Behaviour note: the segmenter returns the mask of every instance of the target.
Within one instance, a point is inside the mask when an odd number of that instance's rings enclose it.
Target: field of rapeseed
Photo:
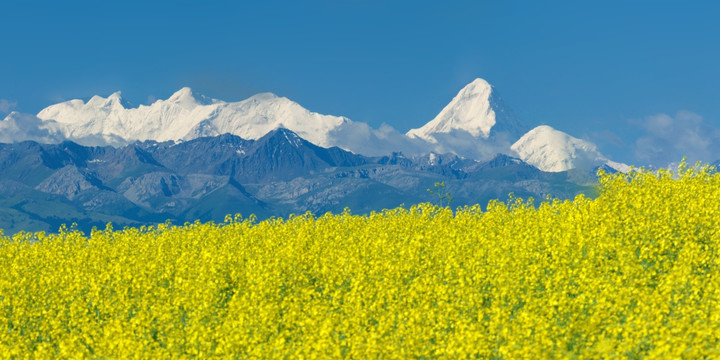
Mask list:
[[[703,168],[681,166],[677,172],[643,172],[602,176],[599,198],[547,202],[536,206],[521,200],[453,210],[426,204],[362,216],[347,213],[317,217],[309,215],[258,222],[229,218],[225,223],[94,231],[89,237],[70,229],[54,235],[24,233],[0,241],[0,353],[3,358],[182,358],[219,356],[225,358],[478,358],[487,359],[592,358],[623,359],[720,358],[720,273],[717,261],[720,242],[720,175]]]

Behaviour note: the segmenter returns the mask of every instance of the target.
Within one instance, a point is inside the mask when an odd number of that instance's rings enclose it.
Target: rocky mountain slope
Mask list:
[[[277,129],[254,141],[229,134],[212,137],[203,137],[178,143],[149,141],[137,142],[122,147],[81,145],[67,141],[57,144],[42,144],[30,141],[0,145],[0,227],[7,233],[23,230],[55,231],[61,223],[77,223],[80,229],[88,232],[92,226],[103,228],[108,221],[119,227],[169,221],[180,224],[189,221],[222,221],[227,214],[257,215],[260,219],[310,211],[319,214],[329,211],[339,212],[348,207],[357,214],[437,199],[426,190],[434,188],[434,182],[443,181],[454,199],[452,206],[485,204],[492,199],[505,199],[511,191],[517,196],[543,198],[549,194],[562,198],[570,198],[581,192],[592,191],[591,178],[587,173],[579,182],[577,175],[567,172],[547,173],[514,157],[499,155],[484,163],[455,155],[430,153],[422,156],[408,156],[398,153],[375,157],[362,156],[337,148],[318,147],[288,129]]]

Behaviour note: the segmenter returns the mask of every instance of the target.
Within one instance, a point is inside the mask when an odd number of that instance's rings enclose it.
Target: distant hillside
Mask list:
[[[577,172],[544,172],[516,158],[501,154],[486,162],[464,159],[454,155],[432,153],[424,156],[406,156],[401,153],[380,157],[366,157],[335,148],[325,148],[314,145],[288,129],[277,129],[256,140],[247,140],[231,134],[199,138],[183,142],[138,142],[122,147],[87,147],[68,141],[58,144],[41,144],[30,141],[12,144],[0,144],[0,226],[7,235],[21,230],[36,231],[55,231],[63,223],[77,223],[81,230],[88,231],[94,226],[102,229],[109,221],[120,227],[171,221],[179,224],[197,220],[222,222],[226,214],[256,215],[260,219],[310,211],[316,213],[339,212],[348,206],[355,214],[438,200],[426,190],[442,180],[454,199],[452,206],[485,204],[492,199],[505,200],[511,191],[516,196],[542,198],[548,195],[568,199],[579,193],[591,191],[592,174]]]

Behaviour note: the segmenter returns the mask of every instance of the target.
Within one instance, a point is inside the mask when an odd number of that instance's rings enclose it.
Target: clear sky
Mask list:
[[[259,92],[271,92],[292,99],[312,111],[343,116],[378,127],[384,122],[403,132],[430,121],[465,84],[480,76],[493,84],[508,106],[529,125],[547,124],[578,137],[591,140],[615,160],[638,164],[677,161],[682,154],[706,161],[720,160],[720,2],[714,1],[384,1],[362,0],[291,1],[120,1],[11,1],[0,3],[0,117],[12,110],[34,114],[47,105],[72,98],[87,98],[121,90],[125,99],[136,105],[167,97],[182,86],[190,86],[198,93],[229,101],[241,100]]]

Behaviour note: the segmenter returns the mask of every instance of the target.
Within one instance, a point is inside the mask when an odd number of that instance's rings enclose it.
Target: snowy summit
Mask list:
[[[599,152],[594,144],[571,136],[547,125],[541,125],[529,131],[510,147],[524,161],[544,171],[553,172],[565,171],[576,168],[590,168],[602,165],[606,165],[619,171],[628,171],[627,165],[614,162],[609,160]]]
[[[463,88],[435,118],[420,128],[414,129],[407,132],[407,136],[421,138],[434,143],[438,142],[436,135],[442,133],[450,133],[454,131],[463,131],[477,138],[488,139],[494,132],[509,132],[511,136],[520,136],[525,126],[506,111],[500,99],[495,94],[492,87],[486,80],[477,78]]]

